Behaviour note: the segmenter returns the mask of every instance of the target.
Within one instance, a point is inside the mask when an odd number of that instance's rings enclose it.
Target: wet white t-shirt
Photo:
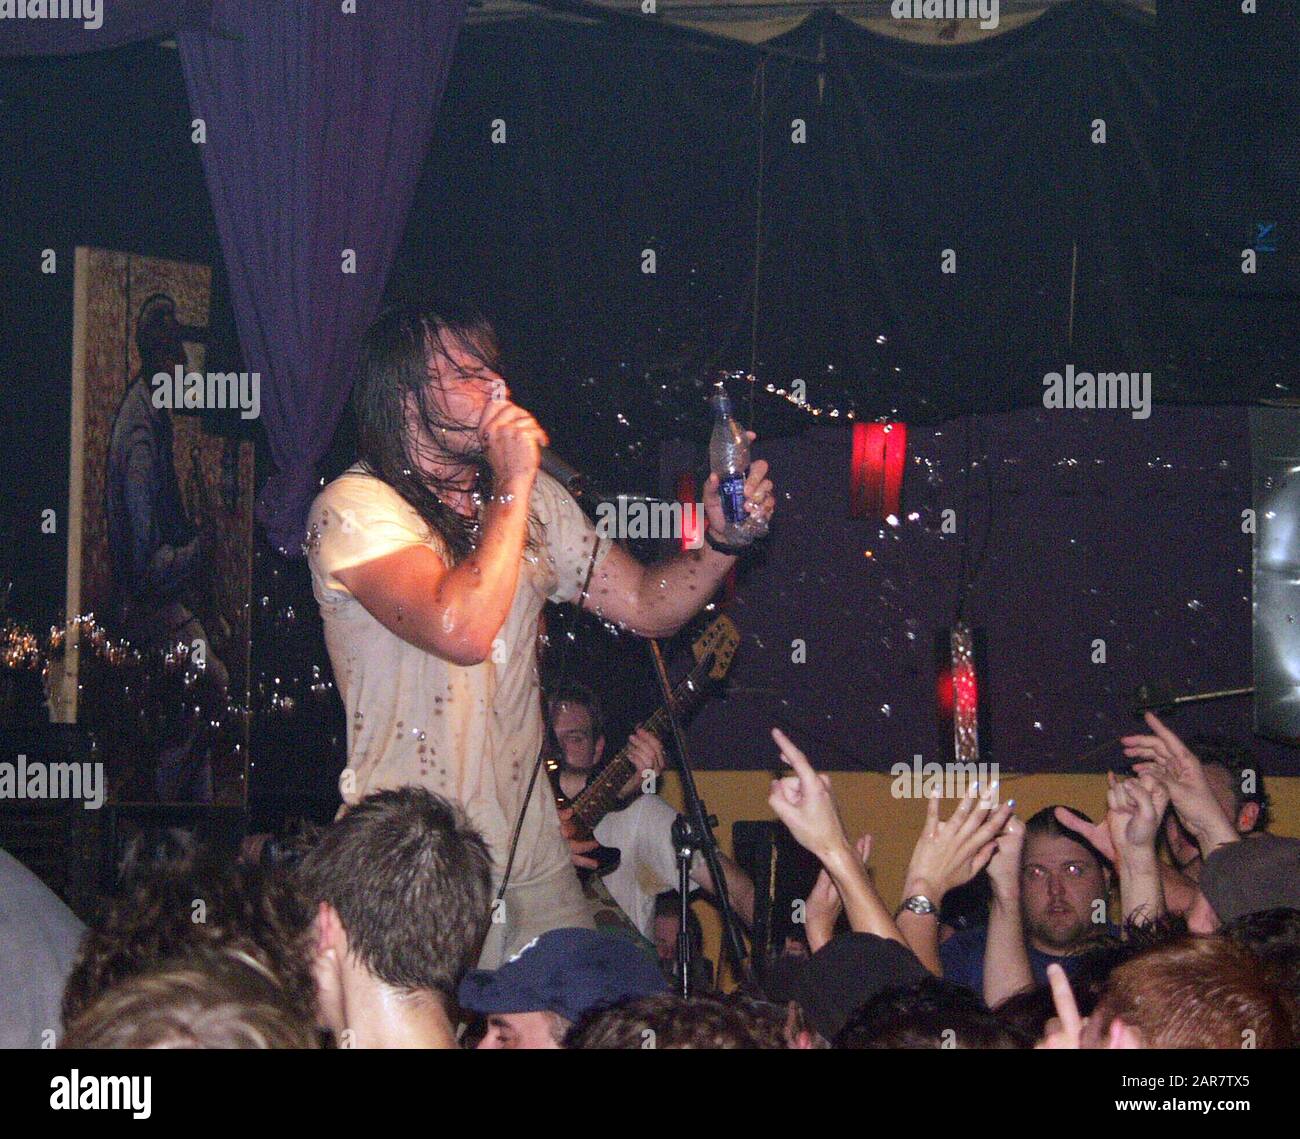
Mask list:
[[[529,503],[542,539],[535,554],[526,550],[514,601],[488,660],[469,666],[454,664],[402,640],[373,617],[337,579],[337,572],[415,545],[427,545],[449,562],[445,545],[395,489],[357,465],[329,484],[314,501],[308,520],[308,557],[331,663],[347,717],[348,767],[339,786],[348,805],[376,790],[416,783],[462,805],[491,847],[498,874],[503,870],[511,834],[544,733],[536,650],[539,617],[545,601],[577,601],[592,561],[599,567],[610,547],[559,482],[539,471]],[[550,783],[543,772],[536,782],[512,871],[511,884],[522,885],[544,878],[571,864],[567,845],[561,837]]]

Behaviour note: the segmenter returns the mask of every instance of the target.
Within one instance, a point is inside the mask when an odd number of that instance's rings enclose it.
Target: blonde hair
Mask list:
[[[304,1020],[272,973],[251,954],[237,949],[197,952],[121,982],[98,997],[70,1024],[60,1047],[98,1049],[255,1049],[314,1048],[320,1045],[314,1026]]]

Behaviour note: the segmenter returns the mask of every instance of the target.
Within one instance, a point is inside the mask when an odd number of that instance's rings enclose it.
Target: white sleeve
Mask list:
[[[637,827],[634,842],[634,856],[639,868],[644,868],[659,884],[660,891],[678,888],[679,869],[672,834],[672,826],[678,814],[671,806],[657,795],[644,793],[628,810],[638,812]],[[693,866],[698,866],[701,861],[697,853]],[[697,886],[692,880],[692,890]]]

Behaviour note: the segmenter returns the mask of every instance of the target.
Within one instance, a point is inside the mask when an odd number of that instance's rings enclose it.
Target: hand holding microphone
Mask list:
[[[499,489],[516,493],[529,491],[541,464],[542,450],[549,442],[549,437],[531,413],[506,399],[494,399],[485,408],[478,431],[487,460]]]

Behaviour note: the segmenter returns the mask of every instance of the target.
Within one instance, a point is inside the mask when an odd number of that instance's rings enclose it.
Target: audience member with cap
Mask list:
[[[1188,918],[1189,929],[1198,933],[1212,932],[1249,914],[1281,907],[1300,908],[1300,840],[1270,835],[1262,835],[1251,841],[1221,845],[1206,857],[1199,881],[1200,891]]]
[[[551,929],[532,941],[497,970],[475,970],[466,975],[459,988],[459,1001],[463,1009],[485,1015],[488,1029],[478,1047],[485,1049],[559,1049],[570,1027],[590,1010],[627,999],[666,992],[669,987],[655,960],[628,939],[616,935],[580,928]]]
[[[835,1039],[853,1011],[884,991],[919,980],[929,974],[910,950],[901,943],[866,933],[850,932],[834,938],[805,961],[794,985],[794,997],[809,1024],[827,1043]]]

